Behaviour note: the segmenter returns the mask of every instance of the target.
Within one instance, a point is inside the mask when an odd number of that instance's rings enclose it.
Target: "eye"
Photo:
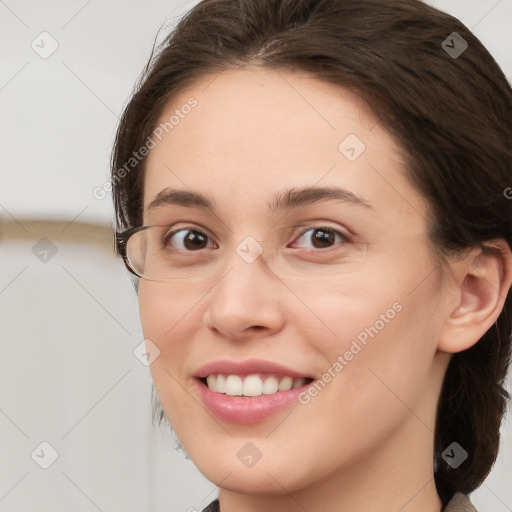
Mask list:
[[[217,244],[209,239],[208,235],[198,230],[190,228],[183,228],[163,235],[163,240],[166,246],[169,245],[181,251],[189,252],[191,251],[195,251],[209,247],[218,247]]]
[[[311,242],[305,247],[315,249],[322,249],[329,248],[338,241],[339,243],[346,242],[350,242],[350,238],[342,233],[334,229],[326,227],[316,227],[314,228],[309,228],[301,233],[297,240],[301,240],[303,238]],[[294,242],[295,245],[298,242]]]

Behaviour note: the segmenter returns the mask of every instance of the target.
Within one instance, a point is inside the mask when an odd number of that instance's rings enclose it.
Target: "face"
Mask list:
[[[354,93],[300,73],[248,67],[211,76],[174,97],[160,119],[165,124],[177,110],[179,119],[148,154],[144,190],[144,225],[173,226],[172,250],[193,258],[214,258],[216,268],[202,278],[170,282],[140,281],[139,300],[143,335],[159,347],[160,354],[150,367],[159,399],[172,426],[189,456],[208,479],[225,489],[243,492],[275,494],[295,491],[343,477],[348,481],[357,473],[396,462],[396,453],[401,453],[401,462],[419,459],[432,448],[435,407],[444,368],[438,358],[439,316],[443,299],[438,265],[427,237],[427,203],[409,183],[398,144]],[[158,206],[149,207],[161,191],[193,192],[207,197],[213,210],[183,201],[160,201]],[[200,232],[200,245],[183,243],[189,229]],[[183,108],[192,96],[197,102],[193,108]]]

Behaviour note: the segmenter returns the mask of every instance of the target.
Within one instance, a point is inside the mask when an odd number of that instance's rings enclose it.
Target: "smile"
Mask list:
[[[195,389],[201,402],[209,412],[222,421],[246,425],[257,423],[292,407],[300,405],[298,397],[314,379],[311,375],[284,366],[275,362],[258,359],[251,359],[243,361],[220,360],[209,363],[198,369],[195,373]]]
[[[210,374],[206,379],[206,384],[210,390],[230,396],[234,396],[257,397],[263,395],[269,395],[298,388],[304,385],[308,381],[313,380],[302,377],[294,378],[290,376],[268,375],[253,374],[245,376],[221,374]]]

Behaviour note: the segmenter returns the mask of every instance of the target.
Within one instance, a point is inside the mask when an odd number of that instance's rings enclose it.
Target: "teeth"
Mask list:
[[[287,391],[291,389],[292,389],[293,381],[294,380],[290,377],[284,377],[279,383],[279,388],[278,386],[279,391]]]
[[[272,394],[277,392],[278,390],[278,385],[279,383],[277,378],[275,377],[267,377],[263,383],[262,390],[263,394]]]
[[[225,389],[225,393],[230,396],[242,395],[243,386],[242,381],[240,377],[236,375],[229,375],[226,380]]]
[[[206,378],[207,386],[211,389],[213,389],[215,386],[216,388],[216,378],[214,375],[210,375]]]
[[[250,375],[244,379],[242,393],[245,396],[260,396],[263,392],[263,383],[261,379],[256,375]]]
[[[269,376],[263,379],[258,374],[249,375],[244,378],[237,375],[228,375],[218,374],[216,375],[210,375],[206,378],[207,386],[213,391],[220,393],[224,393],[230,396],[241,396],[256,397],[265,394],[273,394],[279,391],[286,391],[297,388],[304,385],[307,379],[303,378],[294,378],[286,376],[279,379],[274,376]]]
[[[292,389],[294,389],[300,387],[304,385],[306,380],[304,379],[306,378],[298,378],[293,381],[293,384]]]
[[[221,393],[225,393],[226,391],[226,379],[224,375],[218,375],[216,381],[215,386],[217,391]]]

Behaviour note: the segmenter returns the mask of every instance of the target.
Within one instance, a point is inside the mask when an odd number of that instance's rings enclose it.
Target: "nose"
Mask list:
[[[259,257],[250,263],[241,258],[238,254],[234,254],[229,260],[222,275],[207,295],[208,301],[204,314],[203,321],[207,328],[221,334],[230,339],[241,340],[245,338],[264,337],[277,333],[284,327],[284,321],[283,300],[287,289],[277,276],[270,270],[263,258]]]

